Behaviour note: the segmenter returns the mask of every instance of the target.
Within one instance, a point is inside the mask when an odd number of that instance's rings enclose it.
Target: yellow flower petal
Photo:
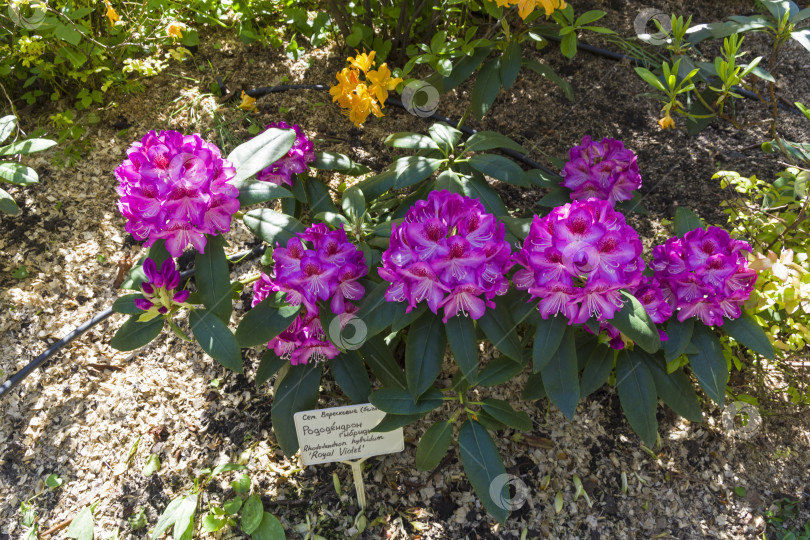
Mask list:
[[[107,9],[105,15],[108,19],[111,25],[115,25],[115,22],[119,20],[119,16],[112,6],[109,0],[104,0]]]
[[[365,52],[361,54],[358,52],[356,57],[349,57],[348,60],[351,66],[354,68],[364,72],[365,74],[373,66],[373,62],[376,51],[371,51],[368,55]]]
[[[658,123],[661,129],[675,129],[675,122],[668,112],[665,117],[660,119]]]
[[[258,110],[256,104],[256,99],[248,95],[242,90],[241,97],[241,103],[237,106],[241,109],[251,112],[257,112]]]
[[[171,22],[167,27],[167,35],[175,39],[182,38],[182,30],[186,27],[182,24],[177,22]]]

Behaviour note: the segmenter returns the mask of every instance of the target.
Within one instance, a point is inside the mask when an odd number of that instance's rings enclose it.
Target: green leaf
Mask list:
[[[539,323],[535,332],[532,352],[533,362],[533,372],[537,373],[545,367],[559,348],[568,327],[567,320],[564,316],[556,315],[547,319],[543,320]]]
[[[194,337],[206,353],[225,367],[237,373],[242,373],[243,369],[241,353],[236,338],[226,325],[214,314],[206,310],[199,309],[189,312],[189,321]]]
[[[49,488],[54,489],[62,485],[63,481],[56,473],[52,473],[46,477],[45,481],[45,485]]]
[[[495,308],[490,308],[486,310],[484,314],[478,321],[478,326],[497,349],[505,355],[518,363],[523,363],[523,349],[519,339],[515,331],[517,326],[514,322],[505,302],[498,301]]]
[[[685,418],[693,422],[703,422],[703,413],[693,386],[689,378],[682,369],[678,369],[672,373],[667,373],[666,365],[657,357],[640,353],[645,362],[654,380],[658,396],[674,411]]]
[[[583,371],[580,386],[582,398],[587,396],[602,387],[608,379],[612,370],[614,362],[614,351],[607,346],[599,345],[592,349],[586,360],[585,367]]]
[[[224,472],[239,471],[247,468],[243,465],[235,463],[226,462],[216,466],[210,474],[212,478]]]
[[[706,227],[705,223],[691,210],[684,207],[678,207],[675,214],[674,223],[675,235],[681,237],[691,231],[698,229],[705,229]]]
[[[322,170],[330,170],[339,171],[345,174],[354,176],[371,172],[368,168],[351,160],[348,156],[342,154],[330,152],[316,152],[316,160],[310,165],[314,168]]]
[[[434,185],[434,190],[438,191],[445,190],[449,191],[453,193],[463,194],[463,182],[460,176],[453,171],[448,169],[449,170],[442,171],[438,176]]]
[[[500,68],[500,57],[486,62],[478,73],[471,97],[471,108],[474,116],[480,120],[492,106],[501,88],[501,81],[499,72]]]
[[[574,327],[568,327],[558,348],[546,366],[540,371],[545,391],[549,398],[563,413],[569,420],[573,419],[580,396],[580,386],[578,376],[578,369],[575,339],[575,331]]]
[[[235,336],[240,348],[247,348],[266,343],[286,330],[296,318],[301,309],[301,305],[293,306],[286,304],[278,306],[278,298],[272,295],[264,299],[258,304],[247,312],[237,327]]]
[[[295,141],[296,135],[295,130],[272,128],[265,131],[248,141],[240,145],[229,154],[228,159],[236,169],[235,181],[243,180],[251,177],[275,162],[288,153]]]
[[[460,141],[462,136],[462,132],[443,123],[437,122],[431,126],[428,130],[431,138],[438,146],[445,155],[449,155]]]
[[[493,398],[486,398],[483,402],[482,408],[494,418],[505,425],[521,431],[530,431],[532,428],[532,421],[528,414],[522,411],[516,411],[505,401]]]
[[[171,257],[165,246],[165,240],[159,239],[149,248],[146,256],[140,260],[137,266],[133,267],[130,271],[127,279],[122,283],[121,288],[132,290],[139,290],[141,283],[145,282],[147,278],[143,269],[143,263],[146,258],[151,258],[156,264],[157,268],[160,268],[163,262]]]
[[[520,45],[517,40],[512,40],[508,44],[501,57],[499,72],[501,83],[506,90],[510,90],[516,80],[518,74],[521,67],[522,58]]]
[[[219,236],[209,237],[204,253],[196,253],[195,258],[195,280],[198,292],[204,306],[226,324],[229,322],[232,309],[232,301],[228,261],[224,252],[224,237]]]
[[[249,492],[252,483],[249,475],[242,473],[237,479],[230,482],[230,484],[234,492],[238,495],[244,494]],[[242,499],[236,496],[235,498],[225,502],[224,509],[231,514],[235,514],[241,507],[242,503]],[[235,511],[230,511],[229,508],[235,508]]]
[[[477,173],[462,183],[463,194],[468,197],[479,200],[484,206],[487,211],[498,216],[505,216],[509,214],[506,208],[495,190],[488,184],[484,178]]]
[[[480,131],[470,136],[466,142],[465,147],[465,152],[478,152],[493,149],[510,149],[525,154],[529,153],[525,148],[510,138],[495,131]]]
[[[725,319],[721,328],[738,342],[748,348],[769,359],[774,359],[774,353],[773,347],[768,337],[764,331],[749,314],[743,312],[739,318],[735,319]]]
[[[374,432],[389,432],[417,421],[424,417],[428,412],[423,413],[406,415],[399,415],[388,413],[382,419],[371,431]]]
[[[575,20],[574,26],[578,27],[592,23],[602,18],[606,15],[606,12],[599,10],[592,10],[584,13]]]
[[[21,155],[25,155],[43,151],[55,146],[57,142],[52,140],[46,139],[33,138],[15,142],[3,147],[0,147],[0,156]]]
[[[222,529],[227,523],[227,516],[219,516],[209,513],[204,516],[201,522],[203,527],[206,531],[210,533],[218,531]]]
[[[0,188],[0,211],[6,214],[12,215],[16,215],[21,211],[14,200],[8,192]]]
[[[282,367],[289,362],[277,356],[273,350],[268,350],[262,355],[256,374],[256,379],[255,383],[257,388],[261,386],[271,378]]]
[[[564,80],[549,66],[534,59],[528,59],[523,61],[523,65],[538,74],[548,79],[560,87],[568,101],[573,101],[574,97],[573,87],[568,82]]]
[[[155,540],[161,536],[163,532],[175,523],[177,519],[179,511],[186,497],[181,496],[172,500],[168,505],[160,517],[150,537],[150,540]]]
[[[575,32],[571,32],[566,34],[562,37],[561,44],[560,48],[563,55],[570,59],[576,55],[577,47],[577,40]]]
[[[365,367],[357,351],[353,350],[348,350],[343,352],[329,362],[330,367],[335,381],[349,398],[354,403],[367,403],[371,388],[369,377]]]
[[[38,182],[38,176],[35,170],[19,163],[13,162],[2,162],[0,165],[0,180],[17,185],[25,186],[33,184]]]
[[[292,198],[293,196],[291,192],[283,187],[274,184],[270,182],[244,179],[238,182],[232,182],[230,183],[239,189],[239,201],[242,209],[247,206],[281,198]]]
[[[712,330],[701,323],[696,322],[691,343],[697,347],[697,352],[689,356],[690,366],[699,383],[710,398],[722,407],[725,402],[725,390],[729,375],[728,366],[722,351],[722,347],[717,337]]]
[[[402,371],[394,358],[392,351],[380,336],[373,336],[364,343],[359,350],[365,362],[380,382],[386,387],[391,388],[406,389],[406,380],[405,375]]]
[[[303,233],[306,228],[300,221],[288,215],[276,212],[266,208],[261,208],[249,211],[243,217],[243,221],[248,228],[257,236],[269,244],[270,246],[275,247],[277,242],[285,246],[288,240],[295,237],[296,233]]]
[[[540,169],[532,169],[524,172],[524,175],[526,183],[536,186],[546,188],[551,188],[558,187],[562,179],[562,177]]]
[[[176,512],[176,519],[174,523],[173,535],[175,540],[191,540],[193,532],[193,524],[199,495],[195,493],[186,497],[182,502]]]
[[[647,69],[642,67],[635,67],[636,72],[643,80],[656,89],[662,92],[666,92],[668,90],[665,86],[657,76]]]
[[[501,357],[491,361],[479,372],[477,384],[480,386],[495,386],[503,383],[511,379],[521,372],[522,372],[524,367],[522,363],[517,363],[511,359],[505,357]]]
[[[405,368],[407,387],[415,401],[422,394],[433,384],[440,372],[446,349],[447,341],[440,317],[431,313],[426,313],[410,326],[407,338],[405,356]]]
[[[285,540],[286,536],[283,527],[278,518],[268,512],[264,512],[263,517],[257,529],[252,534],[252,540]]]
[[[161,463],[158,454],[150,454],[146,461],[142,470],[142,474],[146,477],[150,476],[158,471],[161,467]]]
[[[669,363],[685,353],[691,341],[695,322],[694,318],[689,318],[682,322],[678,321],[676,317],[671,317],[667,323],[666,332],[668,340],[663,342],[665,357]]]
[[[554,208],[569,203],[571,199],[570,191],[566,188],[561,186],[550,188],[550,191],[539,200],[538,200],[537,205],[543,207],[549,207]]]
[[[415,462],[418,469],[424,471],[432,470],[437,467],[446,454],[451,443],[453,432],[453,423],[449,421],[441,421],[435,423],[425,431],[421,438],[416,451]]]
[[[366,324],[366,335],[367,339],[377,335],[394,322],[406,308],[405,303],[394,302],[390,302],[385,299],[385,291],[391,286],[389,282],[383,281],[373,286],[375,287],[370,290],[367,289],[366,294],[362,300],[358,303],[358,310],[354,315]]]
[[[484,174],[515,186],[529,187],[529,183],[525,182],[524,172],[515,162],[508,158],[502,156],[491,154],[477,154],[470,157],[468,162],[470,166]]]
[[[145,298],[141,293],[122,296],[115,300],[112,306],[112,310],[117,313],[132,315],[139,315],[145,312],[135,305],[135,300]]]
[[[506,471],[496,446],[486,429],[478,423],[472,420],[466,420],[459,429],[459,448],[463,466],[469,480],[476,494],[490,514],[500,523],[505,523],[508,516],[510,497],[507,482],[503,482],[498,491],[496,481],[499,477],[506,478]],[[489,493],[493,490],[496,499]],[[496,489],[492,490],[493,485]]]
[[[298,450],[299,445],[295,428],[292,419],[295,413],[306,410],[314,409],[317,404],[319,388],[323,364],[315,363],[305,365],[291,366],[282,380],[278,383],[271,411],[271,417],[273,429],[280,446],[286,456],[292,456]]]
[[[444,326],[447,338],[454,358],[459,367],[464,378],[472,384],[475,384],[478,374],[479,355],[478,342],[476,335],[475,325],[470,317],[458,316],[450,318]]]
[[[397,332],[409,326],[424,314],[428,309],[427,302],[420,302],[417,308],[413,309],[409,312],[404,312],[397,316],[391,326],[391,332]]]
[[[249,535],[254,533],[259,527],[263,519],[264,511],[263,505],[260,496],[257,494],[253,494],[246,499],[242,508],[241,525],[242,531]]]
[[[647,366],[642,359],[640,352],[625,350],[620,351],[617,359],[616,372],[617,388],[622,408],[630,424],[643,441],[649,446],[653,446],[657,442],[658,430],[658,425],[656,417],[657,403],[657,393],[654,380]]]
[[[492,50],[492,46],[485,46],[476,48],[471,56],[465,57],[455,64],[450,75],[442,78],[437,73],[435,77],[430,77],[425,81],[440,88],[441,93],[446,93],[460,85],[463,82],[480,66]]]
[[[94,531],[93,506],[87,506],[75,516],[66,530],[65,535],[68,538],[72,538],[78,540],[93,540],[94,536]]]
[[[304,184],[306,194],[307,204],[312,215],[316,215],[325,212],[329,212],[337,214],[338,210],[331,197],[330,192],[326,185],[318,179],[313,177],[309,177]]]
[[[521,394],[521,399],[528,401],[543,399],[547,397],[542,380],[542,373],[534,373],[529,375],[527,381]]]
[[[350,218],[360,218],[366,213],[366,203],[363,192],[359,189],[345,191],[342,198],[342,208],[345,214]]]
[[[16,116],[12,114],[0,118],[0,143],[4,142],[7,139],[11,136],[15,129],[17,125],[17,120]]]
[[[419,183],[432,175],[440,166],[443,160],[418,156],[407,156],[396,159],[389,168],[394,174],[393,184],[390,188],[399,189]],[[359,188],[365,190],[361,185]]]
[[[385,139],[384,143],[389,146],[396,148],[435,150],[439,150],[439,146],[429,137],[423,134],[408,132],[398,132],[390,135]]]
[[[146,322],[138,322],[139,315],[134,315],[123,324],[116,333],[110,342],[110,346],[119,351],[129,351],[137,349],[149,343],[159,335],[163,327],[164,320],[163,317],[158,317]]]
[[[371,393],[369,400],[373,405],[384,412],[399,415],[414,415],[428,412],[439,407],[443,403],[441,390],[431,387],[415,402],[407,390],[394,388],[382,388]]]
[[[621,310],[617,311],[610,323],[631,339],[639,346],[646,351],[650,353],[656,352],[661,346],[660,335],[657,328],[642,304],[632,295],[626,291],[622,291],[622,294],[625,298],[625,302]]]
[[[236,515],[241,509],[243,502],[240,497],[235,497],[223,503],[223,508],[227,515]],[[250,488],[250,478],[246,475],[242,475],[239,480],[247,478],[247,485],[245,490],[243,485],[239,485],[239,490],[237,490],[236,481],[230,483],[236,493],[241,494],[247,493]]]

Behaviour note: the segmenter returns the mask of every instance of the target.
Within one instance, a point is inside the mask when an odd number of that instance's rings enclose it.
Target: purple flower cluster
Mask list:
[[[292,305],[302,304],[302,310],[290,327],[268,343],[268,347],[273,349],[280,357],[290,358],[292,365],[306,364],[310,359],[321,360],[333,358],[340,352],[326,337],[319,318],[318,301],[329,301],[332,312],[340,316],[341,325],[345,323],[358,308],[345,300],[359,300],[365,292],[364,287],[357,281],[368,273],[363,253],[350,243],[343,228],[331,232],[324,224],[315,224],[288,241],[286,248],[278,247],[273,252],[275,265],[272,277],[262,274],[254,286],[253,307],[273,292],[280,291],[286,293],[286,300]]]
[[[514,255],[514,262],[524,267],[516,272],[513,279],[517,289],[527,290],[532,297],[540,298],[539,311],[544,319],[561,312],[571,324],[582,324],[592,317],[599,321],[610,320],[622,305],[620,289],[632,289],[639,284],[644,266],[641,256],[642,244],[636,231],[625,222],[625,218],[606,201],[591,199],[585,201],[576,201],[557,208],[544,217],[535,216],[523,248]]]
[[[708,230],[696,229],[680,237],[671,238],[663,245],[656,246],[653,251],[653,261],[651,265],[655,272],[655,278],[661,282],[665,298],[673,310],[678,310],[678,320],[683,321],[690,317],[698,317],[706,325],[722,325],[724,316],[730,319],[740,318],[742,304],[747,300],[754,286],[757,276],[756,271],[750,269],[743,251],[751,251],[751,246],[746,242],[732,239],[727,231],[717,227],[709,227]]]
[[[315,161],[314,144],[304,134],[298,125],[289,125],[282,121],[267,125],[266,130],[271,128],[286,129],[293,129],[297,135],[292,147],[286,155],[259,172],[257,176],[257,180],[270,182],[280,186],[283,184],[292,185],[292,175],[306,172],[308,168],[307,163]]]
[[[494,307],[493,298],[506,292],[509,285],[505,275],[511,266],[509,244],[505,240],[505,226],[493,215],[487,213],[479,201],[446,191],[434,191],[424,200],[417,201],[407,213],[403,223],[393,225],[388,249],[382,255],[383,265],[378,274],[391,284],[385,296],[388,301],[408,301],[408,313],[423,299],[433,313],[444,308],[444,323],[460,311],[474,319],[482,317],[487,306]]]
[[[135,300],[136,307],[147,312],[152,311],[154,316],[167,314],[174,305],[181,304],[187,300],[190,294],[188,290],[175,291],[180,283],[180,275],[176,268],[174,260],[170,258],[165,260],[158,271],[156,263],[153,259],[147,258],[143,264],[143,269],[148,279],[140,285],[144,298]]]
[[[635,154],[624,146],[621,141],[607,137],[598,143],[591,140],[590,136],[584,136],[581,145],[573,147],[569,153],[569,159],[561,173],[564,178],[562,185],[571,190],[571,200],[584,200],[591,198],[606,200],[612,205],[619,201],[632,199],[632,191],[640,188],[642,181],[638,168]]]
[[[128,158],[114,171],[119,183],[117,190],[120,196],[117,208],[127,220],[126,230],[138,240],[146,240],[145,245],[150,246],[158,239],[165,239],[167,251],[174,257],[179,257],[190,242],[200,253],[204,251],[207,234],[229,231],[232,215],[239,210],[238,189],[228,183],[235,175],[235,170],[231,163],[221,158],[220,151],[215,145],[206,142],[197,134],[185,136],[177,131],[151,131],[127,150]]]

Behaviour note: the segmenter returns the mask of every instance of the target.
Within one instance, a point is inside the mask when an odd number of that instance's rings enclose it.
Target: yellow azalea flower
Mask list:
[[[251,112],[258,112],[256,104],[256,99],[248,95],[242,90],[241,97],[241,103],[237,106],[241,109]]]
[[[185,28],[184,24],[174,21],[169,23],[167,27],[167,35],[175,39],[183,38],[182,32]]]
[[[562,10],[566,8],[566,4],[564,0],[537,0],[538,4],[544,8],[547,17],[551,15],[554,11],[558,10]]]
[[[338,81],[338,84],[330,88],[330,93],[333,97],[333,102],[338,102],[342,108],[350,107],[350,100],[349,96],[353,93],[355,88],[359,83],[359,71],[347,67],[337,73],[336,77]]]
[[[534,10],[536,6],[536,0],[519,0],[518,4],[518,13],[521,19],[526,19]]]
[[[370,87],[370,92],[375,95],[381,104],[384,104],[388,96],[388,91],[394,90],[402,81],[402,78],[391,78],[391,71],[387,68],[387,64],[383,63],[377,71],[369,71],[366,75],[366,79],[372,83]]]
[[[508,7],[513,2],[509,0],[494,0],[498,8],[499,7]]]
[[[112,6],[109,0],[104,0],[107,9],[105,15],[108,19],[111,25],[115,25],[115,22],[119,20],[119,16]]]
[[[351,107],[348,113],[350,120],[357,126],[364,123],[368,116],[372,113],[378,117],[383,116],[378,103],[374,97],[369,93],[366,85],[360,82],[355,89],[352,99]]]
[[[662,117],[658,122],[661,129],[675,129],[675,123],[668,111],[663,119]]]
[[[360,54],[360,53],[356,51],[357,55],[356,57],[349,57],[348,60],[351,66],[356,69],[363,71],[364,73],[368,72],[373,65],[373,61],[376,51],[372,51],[368,54],[364,53]]]

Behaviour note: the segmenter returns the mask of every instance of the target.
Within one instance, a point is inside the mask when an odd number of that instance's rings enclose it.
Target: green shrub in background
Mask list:
[[[43,151],[57,144],[54,140],[36,138],[26,139],[20,137],[10,144],[0,147],[0,183],[8,183],[20,186],[26,186],[38,182],[38,176],[35,170],[19,162],[18,156]],[[17,129],[17,118],[12,115],[0,118],[0,143],[6,141]],[[7,191],[0,189],[0,211],[7,214],[16,215],[20,210],[17,204]]]

